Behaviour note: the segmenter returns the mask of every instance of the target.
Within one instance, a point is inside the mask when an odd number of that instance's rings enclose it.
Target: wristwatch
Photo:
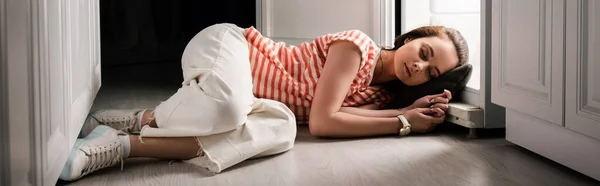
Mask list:
[[[403,126],[399,131],[399,135],[401,136],[405,136],[409,134],[411,131],[411,126],[407,119],[401,114],[400,114],[396,116],[401,122]]]

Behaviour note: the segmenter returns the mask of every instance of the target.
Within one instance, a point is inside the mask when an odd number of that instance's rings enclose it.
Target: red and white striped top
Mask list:
[[[307,124],[310,109],[317,83],[325,64],[329,46],[333,41],[344,40],[353,42],[359,47],[362,57],[361,65],[350,87],[342,106],[357,106],[374,103],[382,108],[392,97],[380,87],[369,86],[373,76],[373,72],[380,50],[376,43],[361,31],[351,30],[319,36],[311,42],[304,42],[297,46],[287,46],[282,42],[276,42],[264,36],[253,27],[246,29],[246,38],[250,44],[250,58],[255,96],[260,98],[272,99],[286,104],[295,114],[299,124]]]

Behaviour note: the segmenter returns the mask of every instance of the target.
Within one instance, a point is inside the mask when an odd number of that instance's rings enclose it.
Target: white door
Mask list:
[[[8,115],[8,131],[0,131],[4,140],[0,143],[11,145],[9,151],[0,152],[4,158],[0,162],[10,173],[0,172],[6,178],[10,178],[10,185],[55,185],[86,116],[100,87],[99,0],[82,1],[78,0],[16,0],[10,1],[0,0],[0,8],[3,14],[0,18],[0,30],[5,31],[0,33],[0,62],[4,68],[0,81],[6,81],[2,88],[6,87],[8,91],[2,94],[8,103],[8,109],[0,111]]]
[[[565,127],[593,138],[600,140],[600,55],[600,12],[600,2],[593,0],[579,0],[575,1],[567,1],[567,28],[566,85],[566,94]]]
[[[40,37],[42,45],[46,52],[42,51],[42,56],[45,56],[47,61],[41,67],[48,77],[43,88],[50,91],[41,98],[49,105],[45,107],[48,121],[41,120],[42,136],[46,144],[42,144],[43,160],[43,178],[46,183],[57,179],[87,115],[91,107],[96,94],[100,87],[99,1],[59,0],[46,0],[47,7],[39,17],[46,17],[46,22],[40,23],[42,33],[47,32],[46,37]]]
[[[258,7],[257,16],[257,26],[263,35],[271,38],[276,41],[283,41],[290,45],[296,45],[302,42],[310,41],[316,37],[323,34],[338,32],[351,29],[358,29],[368,35],[379,44],[385,46],[393,46],[394,30],[393,16],[394,0],[329,0],[325,1],[319,0],[257,0]]]
[[[512,0],[498,0],[492,2],[492,24],[491,28],[492,36],[491,44],[492,50],[492,82],[491,86],[493,103],[560,125],[563,125],[563,101],[564,37],[564,10],[565,0],[542,0],[534,1]]]

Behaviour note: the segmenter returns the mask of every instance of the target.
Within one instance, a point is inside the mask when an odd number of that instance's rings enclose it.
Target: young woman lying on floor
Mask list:
[[[392,134],[406,135],[410,132],[424,133],[443,122],[451,95],[449,91],[436,95],[425,96],[406,108],[387,110],[381,110],[393,97],[386,90],[384,84],[395,80],[409,86],[419,85],[439,76],[467,62],[468,50],[466,42],[459,32],[453,29],[439,26],[429,26],[418,28],[396,38],[393,49],[381,48],[365,34],[357,30],[327,34],[296,46],[288,46],[265,37],[254,28],[241,28],[232,24],[216,24],[202,30],[187,44],[182,57],[183,81],[182,86],[175,94],[152,110],[141,109],[125,110],[105,110],[90,114],[60,176],[61,180],[74,180],[100,169],[122,163],[125,158],[142,157],[181,160],[217,173],[247,159],[285,152],[293,147],[296,135],[296,124],[308,124],[312,135],[322,137],[359,137]]]

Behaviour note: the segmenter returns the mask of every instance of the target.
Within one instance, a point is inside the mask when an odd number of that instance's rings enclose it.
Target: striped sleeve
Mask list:
[[[329,35],[325,38],[327,38],[326,42],[324,42],[322,47],[324,55],[327,56],[330,45],[336,41],[349,41],[355,44],[359,49],[361,53],[361,67],[363,66],[365,62],[368,58],[369,51],[369,47],[372,45],[372,41],[369,36],[362,32],[363,31],[355,30],[350,30],[346,31],[340,32],[330,35]]]

